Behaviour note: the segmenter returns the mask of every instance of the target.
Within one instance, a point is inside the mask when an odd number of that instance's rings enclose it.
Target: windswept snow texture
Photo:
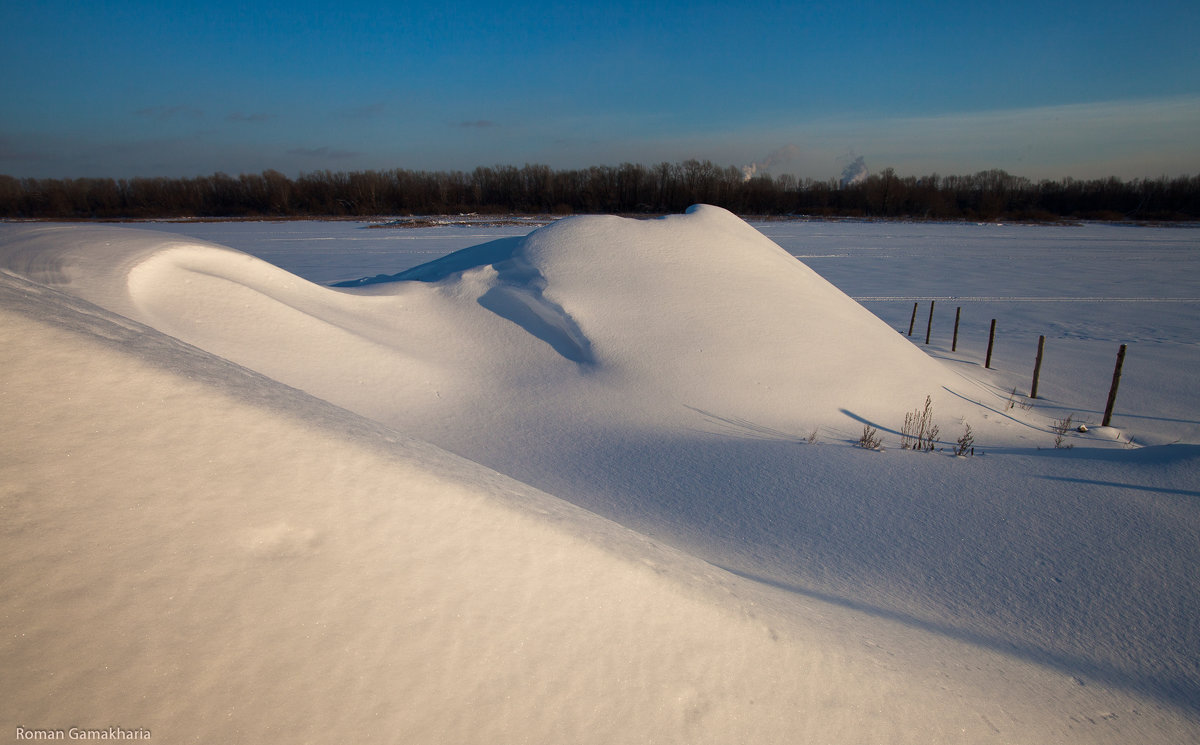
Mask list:
[[[4,723],[27,728],[91,723],[149,727],[173,742],[198,736],[250,742],[404,736],[405,741],[928,742],[1185,742],[1200,735],[1200,392],[1172,376],[1196,364],[1197,245],[1154,254],[1154,267],[1132,260],[1120,293],[1070,293],[1078,269],[1064,253],[1032,276],[980,277],[949,250],[904,282],[878,261],[905,252],[925,262],[920,242],[903,233],[862,250],[839,224],[762,226],[776,241],[722,209],[700,206],[662,220],[570,217],[527,234],[440,232],[421,246],[467,244],[389,272],[356,255],[296,251],[310,280],[230,247],[160,231],[54,225],[0,225],[6,445],[2,674]],[[1162,376],[1132,375],[1114,427],[1099,427],[1092,389],[1105,385],[1116,344],[1128,341]],[[1038,402],[1027,400],[1028,370],[1019,347],[1040,331],[1031,301],[1069,308],[1051,334],[1051,358]],[[933,454],[900,450],[903,423],[929,397],[940,432]],[[934,341],[922,346],[929,299],[943,315],[963,306],[962,347],[952,353],[941,316]],[[1016,297],[992,370],[983,369],[979,330]],[[1052,424],[1070,413],[1091,428],[1055,450]],[[865,427],[878,428],[883,452],[854,447]],[[977,456],[949,455],[969,424]],[[178,226],[231,240],[238,226]],[[1092,238],[1066,228],[1019,237]],[[913,302],[921,304],[914,340],[905,337]]]

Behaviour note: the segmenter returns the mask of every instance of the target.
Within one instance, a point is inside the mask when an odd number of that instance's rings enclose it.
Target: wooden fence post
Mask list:
[[[960,317],[961,313],[961,305],[956,310],[955,322],[954,326],[952,344],[952,352],[956,351]]]
[[[932,323],[934,312],[935,301],[931,299],[930,305],[925,341],[926,346],[930,343]]]
[[[1043,334],[1039,339],[1037,352],[1033,374],[1030,397],[1032,399],[1037,399],[1038,384],[1041,366],[1042,365],[1045,337]]]
[[[990,369],[990,365],[992,357],[993,348],[996,325],[996,319],[992,319],[990,327],[988,345],[986,354],[985,367],[986,368]]]
[[[1111,421],[1113,411],[1118,388],[1122,371],[1122,368],[1127,346],[1126,344],[1121,344],[1117,356],[1111,385],[1104,415],[1102,422],[1102,426],[1109,426]]]
[[[911,337],[912,335],[915,322],[916,313],[917,313],[918,302],[914,302],[912,314],[910,319],[910,323],[908,331],[908,336]]]

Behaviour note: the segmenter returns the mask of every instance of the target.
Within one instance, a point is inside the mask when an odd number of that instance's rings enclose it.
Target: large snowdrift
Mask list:
[[[4,389],[6,425],[21,436],[7,439],[4,456],[3,635],[3,721],[10,731],[79,728],[148,730],[156,742],[612,742],[638,739],[728,742],[730,737],[772,741],[823,723],[805,724],[811,706],[867,707],[887,689],[845,699],[811,669],[817,663],[834,678],[857,675],[846,660],[827,661],[732,602],[719,600],[697,580],[715,571],[535,491],[85,306],[39,303],[6,286],[6,306],[22,303],[42,320],[6,310],[1,323]]]
[[[1199,632],[1194,625],[1200,528],[1189,485],[1200,455],[1184,445],[1139,453],[1080,451],[1070,458],[1013,449],[1049,437],[1035,415],[1007,410],[990,390],[932,360],[737,218],[711,207],[659,221],[577,218],[347,289],[320,287],[237,251],[151,231],[47,226],[11,231],[1,248],[5,419],[15,433],[6,443],[3,602],[4,721],[26,729],[77,726],[147,727],[167,741],[198,738],[248,742],[399,737],[407,741],[839,741],[1178,742],[1194,738]],[[809,433],[842,445],[872,422],[894,447],[900,422],[929,395],[948,436],[967,420],[994,457],[964,459],[802,444]]]
[[[596,216],[560,221],[527,236],[474,247],[394,277],[363,281],[356,290],[320,287],[230,248],[150,234],[47,227],[16,240],[9,266],[378,421],[401,425],[460,452],[490,447],[471,436],[518,428],[538,446],[585,422],[594,427],[723,430],[735,422],[800,438],[819,428],[835,438],[858,437],[864,422],[895,431],[928,394],[946,421],[967,418],[988,446],[1043,437],[1044,423],[1028,424],[977,406],[987,392],[930,358],[811,270],[727,211],[701,205],[682,215],[648,221]]]

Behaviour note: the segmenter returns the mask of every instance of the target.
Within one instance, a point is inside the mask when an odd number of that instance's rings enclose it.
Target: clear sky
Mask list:
[[[479,165],[542,163],[558,168],[707,159],[721,166],[765,165],[768,172],[827,179],[860,155],[873,172],[891,166],[903,175],[964,174],[995,167],[1033,178],[1155,177],[1200,173],[1200,4],[1197,0],[980,2],[703,2],[330,2],[36,0],[0,3],[0,171],[18,177],[182,176],[279,170],[291,176],[316,170],[471,169]]]

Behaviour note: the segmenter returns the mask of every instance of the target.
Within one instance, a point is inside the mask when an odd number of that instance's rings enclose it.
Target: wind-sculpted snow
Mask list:
[[[647,221],[598,216],[558,221],[521,239],[504,239],[473,247],[399,274],[323,288],[232,249],[150,233],[86,230],[64,242],[60,230],[23,237],[20,252],[6,252],[7,267],[55,285],[374,419],[432,434],[448,419],[480,420],[478,430],[513,427],[554,440],[558,426],[582,416],[596,425],[708,427],[699,410],[801,435],[822,426],[848,437],[865,422],[890,427],[929,393],[947,418],[971,415],[982,391],[921,352],[848,297],[740,220],[718,208],[698,207],[683,215]],[[979,434],[1009,441],[1034,431],[1000,415],[984,422],[982,412],[974,425]],[[442,444],[462,449],[467,446],[446,432]],[[31,273],[30,256],[51,256]],[[53,243],[42,255],[31,247]]]
[[[443,292],[471,293],[479,304],[530,333],[523,346],[540,339],[571,361],[591,363],[592,380],[619,380],[629,394],[650,391],[652,401],[633,400],[610,416],[638,418],[648,405],[654,407],[656,421],[690,419],[693,426],[706,426],[692,414],[696,409],[740,416],[783,428],[833,426],[847,433],[865,420],[885,422],[928,393],[953,412],[961,408],[947,388],[974,399],[978,394],[963,379],[927,357],[846,296],[737,218],[718,208],[697,207],[685,215],[647,221],[600,217],[562,220],[520,239],[504,239],[466,249],[405,272],[340,283],[344,287],[368,287],[380,292],[415,280],[437,284]],[[481,351],[495,347],[484,340],[474,344]],[[609,386],[598,384],[591,389],[599,395]]]
[[[518,237],[483,243],[404,271],[324,287],[227,247],[158,232],[111,228],[5,226],[0,245],[0,306],[26,317],[45,305],[51,330],[13,320],[10,338],[56,338],[47,351],[70,363],[46,379],[89,395],[111,386],[130,424],[113,425],[140,448],[159,432],[167,465],[139,461],[133,477],[104,465],[121,446],[76,447],[71,468],[98,468],[105,476],[97,490],[123,515],[161,492],[176,470],[206,480],[205,451],[245,472],[181,492],[238,514],[273,484],[282,483],[299,499],[279,497],[231,542],[257,561],[308,562],[329,550],[332,562],[290,608],[350,603],[337,620],[363,632],[352,653],[384,649],[363,680],[432,707],[422,733],[461,733],[494,716],[491,731],[537,733],[533,740],[627,740],[620,711],[633,711],[628,726],[679,741],[759,740],[897,741],[984,741],[994,735],[1016,742],[1176,741],[1193,733],[1200,687],[1200,631],[1195,625],[1200,537],[1195,445],[1127,450],[1120,431],[1105,427],[1075,438],[1077,451],[1042,451],[1054,438],[1043,415],[1010,405],[1007,390],[928,355],[751,227],[722,209],[699,207],[661,220],[571,217]],[[221,444],[221,417],[204,415],[203,445],[139,410],[139,388],[105,380],[71,384],[70,366],[90,357],[117,371],[137,368],[113,349],[148,359],[192,383],[225,390],[235,369],[254,370],[250,407],[229,413],[238,430],[254,433],[257,413],[268,423],[258,447],[276,464],[246,465],[257,435],[242,435],[243,448]],[[904,417],[929,395],[945,449],[970,425],[981,456],[969,459],[898,451]],[[688,621],[694,605],[642,603],[666,588],[694,598],[732,597],[746,618],[775,617],[766,648],[735,626]],[[533,708],[549,689],[615,697],[611,728],[575,737],[596,712],[565,693],[556,700],[574,726],[556,730]],[[534,512],[532,529],[460,497],[462,479]],[[345,437],[346,422],[373,422],[379,437],[354,424],[352,443],[331,446],[286,432],[277,410]],[[178,379],[142,372],[149,403],[179,417]],[[554,641],[530,657],[531,682],[504,673],[508,656],[537,646],[523,629]],[[415,631],[466,677],[462,694],[425,648],[407,635]],[[332,568],[367,561],[384,597]],[[590,568],[555,589],[554,600],[536,593],[560,565]],[[258,585],[241,583],[230,604],[256,613]],[[405,454],[402,466],[359,452],[360,440]],[[878,427],[885,453],[851,447],[865,427]],[[673,560],[629,545],[659,539],[680,552]],[[50,418],[22,407],[22,421],[51,437]],[[538,515],[571,529],[566,543],[548,537]],[[430,687],[395,672],[414,656]],[[448,477],[413,501],[406,483],[430,484],[433,470]],[[625,679],[639,669],[636,691],[605,684],[604,671]],[[231,530],[227,519],[192,505],[170,519],[196,514]],[[79,444],[106,415],[96,414],[70,434]],[[483,697],[483,712],[460,722],[454,713]],[[408,562],[393,577],[386,561],[398,550]],[[607,613],[622,631],[619,642],[605,638]],[[674,703],[640,707],[643,690]],[[89,338],[76,355],[62,330]],[[661,580],[628,579],[629,563]],[[578,545],[604,548],[617,563],[601,560]],[[219,412],[216,393],[190,393]],[[498,685],[523,702],[491,700]],[[185,584],[190,564],[181,562],[171,580]],[[580,508],[625,527],[588,522]],[[764,670],[776,683],[753,682],[750,669]],[[688,640],[664,650],[655,635]],[[298,678],[327,695],[324,685],[306,673]],[[54,320],[91,313],[86,325]],[[24,363],[20,387],[38,378]],[[480,645],[462,645],[463,634],[481,634]],[[750,686],[767,698],[730,695]],[[424,442],[475,462],[467,466]],[[202,366],[188,355],[224,358]],[[522,483],[493,483],[494,471]],[[292,447],[304,467],[287,467]],[[761,667],[777,653],[784,666]]]

